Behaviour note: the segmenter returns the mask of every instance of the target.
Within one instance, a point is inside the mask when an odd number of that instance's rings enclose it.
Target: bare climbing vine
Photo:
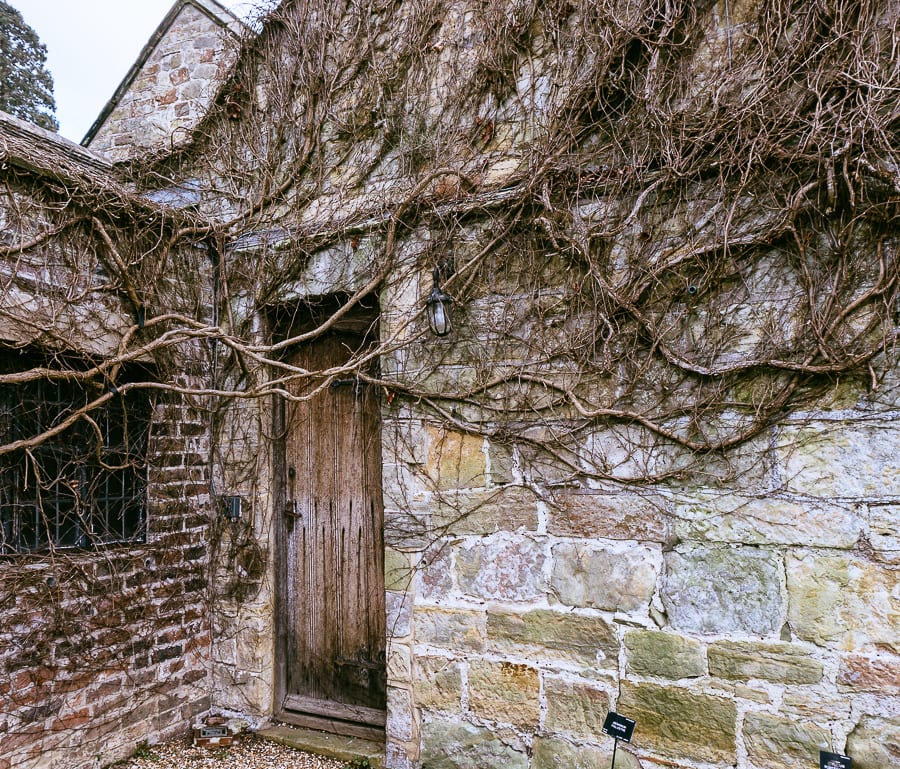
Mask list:
[[[574,474],[643,481],[683,472],[688,457],[729,451],[847,378],[877,391],[896,339],[897,249],[897,23],[888,3],[475,2],[286,3],[268,17],[263,33],[247,44],[219,103],[185,148],[145,166],[147,185],[190,177],[207,183],[209,212],[231,246],[222,260],[231,292],[248,296],[257,310],[287,301],[296,285],[308,291],[313,265],[330,260],[351,265],[347,305],[376,292],[386,313],[380,350],[385,392],[421,403],[458,429],[554,453]],[[436,346],[424,340],[421,318],[392,319],[406,282],[418,280],[418,297],[403,309],[419,312],[432,266],[440,266],[459,316],[456,336]],[[611,430],[624,444],[673,448],[678,459],[622,469],[598,454],[586,461],[577,447],[596,431]],[[291,375],[277,354],[295,340],[249,349],[237,327],[225,341],[236,365],[251,366],[262,377],[252,394],[279,388]],[[541,423],[554,426],[550,440],[523,437]]]
[[[356,376],[382,389],[384,409],[397,415],[412,405],[444,428],[507,447],[526,480],[602,480],[641,485],[705,472],[725,479],[731,453],[842,386],[876,405],[883,380],[896,368],[900,178],[900,17],[895,3],[873,0],[723,2],[666,0],[285,0],[241,44],[234,70],[189,141],[166,153],[120,166],[121,188],[62,166],[64,159],[30,157],[27,146],[4,146],[2,315],[24,347],[42,352],[42,363],[0,373],[2,387],[39,379],[109,383],[50,429],[0,445],[0,457],[17,456],[53,439],[125,390],[153,391],[161,403],[186,404],[214,439],[209,474],[214,483],[254,484],[266,452],[229,452],[244,430],[260,446],[273,437],[270,398],[307,399],[336,379]],[[286,352],[337,327],[356,305],[375,297],[381,309],[378,342],[339,367],[311,372],[290,363]],[[253,579],[209,586],[213,598],[248,600],[267,556],[249,527],[228,529],[217,520],[212,554],[237,562]],[[454,334],[441,341],[429,336],[422,309],[435,266],[454,300]],[[51,556],[87,580],[84,597],[107,587],[100,563],[116,574],[121,551],[84,562],[59,549]],[[342,296],[339,309],[294,333],[284,315],[327,294]],[[18,579],[2,587],[4,606],[25,588],[46,600],[46,581],[28,587]],[[34,648],[57,636],[36,624]],[[123,376],[139,364],[154,375]],[[74,638],[70,616],[58,632]],[[94,663],[73,650],[78,667]]]

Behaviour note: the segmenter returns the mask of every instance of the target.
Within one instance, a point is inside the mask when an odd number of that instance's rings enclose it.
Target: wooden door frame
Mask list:
[[[342,713],[336,712],[333,718],[303,713],[285,706],[288,700],[298,701],[302,698],[287,693],[287,658],[289,623],[285,621],[289,584],[285,546],[288,533],[287,519],[283,512],[287,501],[287,433],[286,404],[282,397],[273,395],[274,444],[272,453],[274,564],[275,579],[274,604],[274,653],[273,714],[278,720],[295,725],[345,735],[383,741],[386,712],[349,706]],[[283,338],[296,334],[321,322],[322,313],[330,313],[343,297],[339,295],[316,298],[322,300],[304,303],[300,313],[283,307],[277,308],[269,317],[269,326]],[[339,320],[333,330],[356,333],[366,332],[377,327],[378,317],[377,302],[364,302]],[[364,709],[367,723],[352,721],[354,710],[358,713]]]

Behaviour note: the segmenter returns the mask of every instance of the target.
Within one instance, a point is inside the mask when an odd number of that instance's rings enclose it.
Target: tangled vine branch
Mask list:
[[[743,445],[843,381],[871,391],[897,362],[900,173],[900,16],[891,2],[856,0],[726,2],[671,0],[287,0],[262,18],[261,32],[242,41],[234,70],[189,142],[170,152],[123,165],[121,186],[7,142],[3,149],[1,319],[13,345],[41,350],[43,360],[0,372],[0,387],[38,379],[98,381],[108,387],[44,432],[5,443],[0,456],[41,445],[123,390],[156,390],[208,414],[213,435],[240,429],[241,402],[309,398],[335,380],[354,375],[383,389],[386,410],[412,403],[445,427],[511,446],[524,464],[552,461],[563,476],[641,484],[683,476]],[[376,297],[380,306],[379,341],[339,366],[312,372],[287,361],[286,351],[337,329],[357,305]],[[436,342],[428,337],[421,309],[435,265],[456,300],[456,335]],[[320,300],[323,293],[342,297],[337,310],[294,332],[291,323],[273,320]],[[247,531],[231,552],[259,576],[260,552],[246,552]],[[124,380],[119,373],[138,363],[154,375]],[[255,471],[233,459],[232,473],[251,480]],[[258,415],[251,429],[270,438],[271,425]],[[150,203],[143,193],[176,201],[175,208]]]

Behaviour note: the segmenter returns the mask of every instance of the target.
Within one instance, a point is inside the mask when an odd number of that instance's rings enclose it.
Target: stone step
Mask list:
[[[365,759],[373,769],[382,769],[384,762],[384,744],[356,737],[350,737],[309,729],[280,725],[273,725],[256,731],[257,736],[310,753],[349,762]]]

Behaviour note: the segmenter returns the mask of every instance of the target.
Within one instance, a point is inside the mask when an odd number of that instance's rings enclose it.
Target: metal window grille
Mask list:
[[[43,551],[54,547],[87,548],[103,544],[144,540],[146,525],[146,457],[151,408],[148,396],[135,390],[115,397],[58,435],[28,450],[19,449],[0,456],[0,554]],[[43,379],[25,383],[0,385],[0,440],[4,444],[40,435],[95,398],[100,391],[95,385]]]

